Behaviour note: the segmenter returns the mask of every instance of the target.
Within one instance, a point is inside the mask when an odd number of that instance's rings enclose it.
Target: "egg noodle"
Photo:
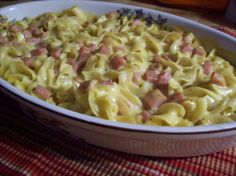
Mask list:
[[[113,121],[147,125],[176,126],[183,126],[204,125],[236,121],[236,72],[229,62],[216,55],[215,49],[207,53],[193,33],[186,32],[176,27],[164,27],[154,23],[149,23],[141,18],[124,15],[117,10],[104,15],[97,16],[84,12],[78,7],[72,7],[61,12],[53,13],[46,13],[34,18],[25,18],[19,21],[2,21],[0,29],[0,76],[9,83],[31,95],[35,96],[55,105],[89,115]]]

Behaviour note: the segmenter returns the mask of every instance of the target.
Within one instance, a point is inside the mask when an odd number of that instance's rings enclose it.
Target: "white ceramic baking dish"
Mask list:
[[[175,157],[180,157],[201,155],[219,151],[229,147],[236,146],[236,122],[230,123],[205,126],[183,127],[171,127],[149,126],[122,123],[105,120],[81,114],[53,105],[31,96],[14,87],[2,79],[0,79],[0,90],[16,101],[28,115],[49,126],[60,130],[74,137],[95,145],[110,149],[136,154],[152,156]],[[99,15],[110,11],[122,8],[138,9],[142,8],[133,6],[121,4],[103,2],[89,1],[78,1],[68,0],[66,1],[38,1],[13,5],[0,9],[0,14],[6,15],[10,19],[21,19],[27,16],[35,16],[45,12],[53,12],[68,8],[74,5],[80,6],[83,10],[95,13]],[[177,25],[193,32],[205,43],[207,48],[216,47],[228,50],[220,54],[236,66],[236,57],[230,57],[236,53],[236,39],[228,35],[211,28],[189,20],[166,13],[154,10],[143,8],[144,13],[149,13],[156,17],[159,15],[167,19],[167,25]],[[231,51],[231,56],[227,55]]]

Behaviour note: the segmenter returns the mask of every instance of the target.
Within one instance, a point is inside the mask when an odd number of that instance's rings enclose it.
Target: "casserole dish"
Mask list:
[[[31,96],[18,89],[1,79],[0,81],[1,91],[16,101],[29,116],[36,119],[40,122],[81,140],[99,146],[110,149],[136,154],[151,156],[176,157],[195,156],[215,152],[236,145],[236,122],[222,124],[203,126],[181,127],[146,126],[114,122],[105,120],[78,113],[58,107]],[[45,12],[56,12],[70,7],[76,5],[86,11],[95,13],[98,15],[122,8],[137,9],[141,9],[138,7],[121,4],[101,2],[73,1],[60,1],[56,3],[52,1],[30,2],[28,3],[18,4],[0,9],[1,15],[6,15],[10,20],[19,19],[30,16],[36,16]],[[221,55],[235,66],[236,62],[233,57],[236,53],[235,47],[236,43],[236,39],[232,37],[205,26],[189,20],[162,12],[148,9],[143,9],[145,13],[148,13],[154,16],[160,15],[167,20],[167,25],[177,25],[196,34],[200,40],[204,40],[205,47],[209,50],[212,48],[221,48]]]

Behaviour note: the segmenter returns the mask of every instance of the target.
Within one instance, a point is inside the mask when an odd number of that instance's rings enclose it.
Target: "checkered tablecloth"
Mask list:
[[[128,154],[112,151],[87,144],[83,142],[75,140],[62,134],[47,128],[40,124],[29,118],[12,102],[6,97],[0,94],[0,176],[36,176],[59,175],[63,176],[86,175],[97,175],[124,176],[128,175],[132,176],[147,175],[153,176],[166,175],[192,176],[196,175],[219,176],[236,176],[236,147],[228,149],[219,153],[204,156],[188,158],[167,158],[147,157]]]
[[[218,176],[232,176],[236,175],[236,147],[228,149],[219,153],[204,156],[188,158],[167,158],[147,157],[128,154],[112,151],[87,144],[83,142],[75,140],[62,134],[47,128],[40,124],[29,118],[12,102],[1,94],[0,99],[0,176],[36,176],[59,175],[63,176],[86,175],[97,175],[124,176],[128,175],[132,176],[147,175],[153,176],[166,175],[192,176],[197,175],[209,176],[213,175]]]
[[[75,140],[56,131],[49,129],[29,118],[20,110],[16,104],[0,93],[0,176],[46,176],[50,175],[71,176],[78,175],[87,176],[94,175],[127,176],[125,175],[134,176],[144,175],[157,176],[161,175],[186,176],[236,176],[236,147],[225,150],[221,152],[203,156],[187,158],[167,158],[147,157],[128,154],[112,151],[87,144],[81,141]],[[236,36],[235,31],[223,26],[214,28],[230,34]]]

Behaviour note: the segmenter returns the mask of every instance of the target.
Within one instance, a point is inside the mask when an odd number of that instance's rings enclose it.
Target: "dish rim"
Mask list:
[[[183,127],[161,126],[151,126],[125,123],[123,122],[116,122],[92,116],[87,115],[66,109],[46,102],[36,97],[32,96],[21,90],[15,87],[6,81],[0,78],[0,88],[2,88],[14,95],[30,103],[38,106],[47,110],[65,116],[63,117],[71,118],[74,120],[79,120],[79,121],[99,126],[109,128],[128,131],[133,132],[147,133],[166,134],[185,134],[183,135],[192,134],[203,134],[216,133],[236,130],[236,122],[225,123],[219,124],[209,125],[193,126]],[[63,3],[61,4],[72,2],[80,4],[81,3],[87,4],[92,3],[101,5],[105,5],[107,4],[115,6],[121,6],[129,8],[138,9],[142,9],[146,11],[144,12],[158,13],[167,17],[171,17],[173,20],[176,19],[186,22],[194,27],[194,26],[198,26],[202,30],[207,30],[213,32],[213,35],[219,35],[228,39],[236,43],[236,38],[229,35],[216,30],[207,26],[185,18],[157,10],[155,10],[138,6],[110,2],[90,1],[84,1],[68,0],[66,1],[59,1],[56,3]],[[45,4],[49,4],[54,1],[35,1],[33,2],[29,2],[19,3],[1,8],[0,7],[0,12],[9,10],[13,8],[20,8],[20,6],[28,5]]]

